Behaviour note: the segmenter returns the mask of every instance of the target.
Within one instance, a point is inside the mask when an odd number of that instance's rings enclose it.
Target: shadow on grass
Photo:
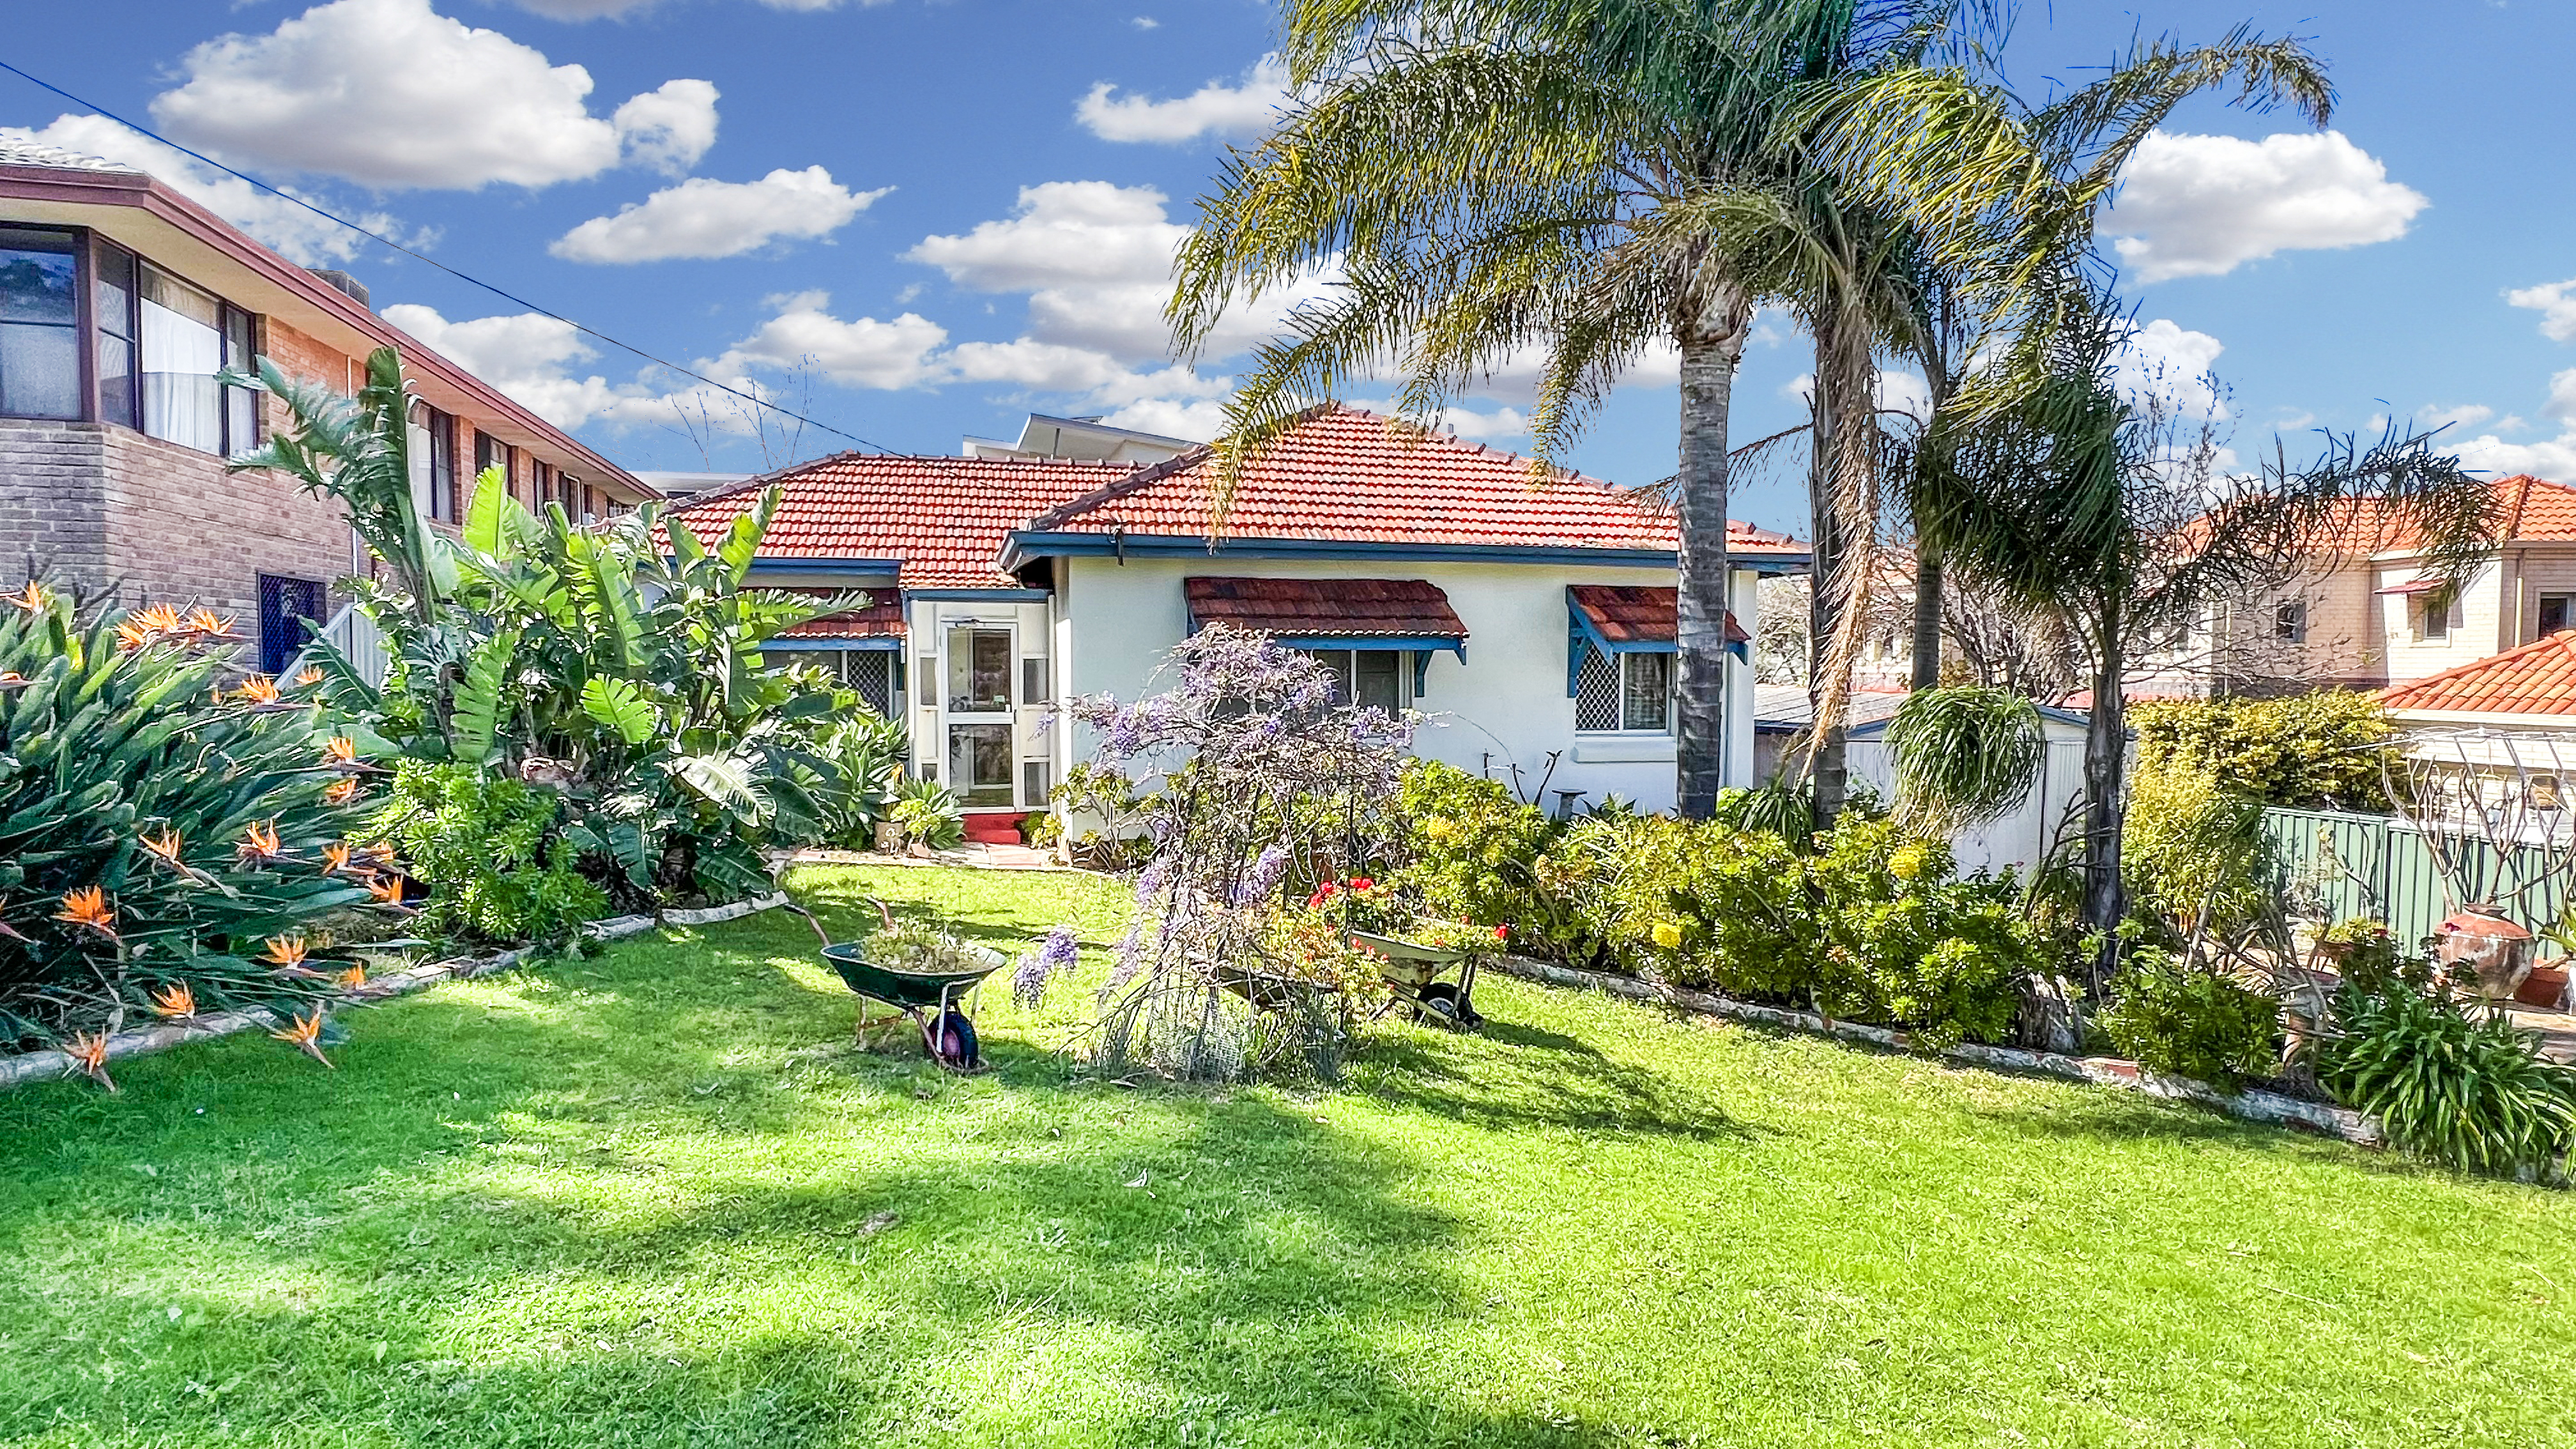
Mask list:
[[[1349,1085],[1379,1100],[1499,1132],[1528,1127],[1577,1128],[1675,1136],[1697,1141],[1752,1140],[1758,1129],[1735,1119],[1703,1092],[1679,1087],[1649,1068],[1611,1056],[1578,1039],[1542,1028],[1489,1018],[1472,1038],[1433,1027],[1377,1031],[1351,1063]]]
[[[1463,1226],[1407,1197],[1414,1162],[1382,1141],[1355,1142],[1269,1093],[1135,1093],[1074,1082],[1042,1053],[1001,1041],[999,1076],[960,1082],[914,1062],[840,1048],[847,1002],[743,966],[812,945],[791,916],[630,946],[548,981],[520,978],[357,1015],[337,1074],[248,1040],[131,1065],[119,1099],[58,1086],[0,1101],[0,1133],[24,1147],[0,1173],[0,1342],[60,1347],[0,1368],[0,1441],[70,1430],[71,1441],[349,1438],[388,1444],[806,1445],[917,1442],[1597,1446],[1627,1439],[1579,1417],[1492,1406],[1451,1388],[1430,1345],[1485,1306],[1449,1265]],[[1684,1116],[1653,1079],[1557,1037],[1572,1120],[1655,1121],[1659,1130],[1719,1131],[1723,1117]],[[1377,1088],[1422,1071],[1421,1103],[1508,1125],[1511,1109],[1483,1106],[1443,1043],[1406,1038]]]

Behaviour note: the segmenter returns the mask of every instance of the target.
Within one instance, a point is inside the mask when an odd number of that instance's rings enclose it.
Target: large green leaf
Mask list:
[[[455,759],[479,765],[489,759],[494,751],[499,723],[511,705],[505,696],[519,637],[515,629],[491,636],[475,652],[455,693],[448,740]]]
[[[756,780],[751,763],[740,756],[698,753],[674,756],[669,765],[673,777],[693,792],[747,824],[765,823],[772,816],[773,806]]]
[[[594,676],[583,683],[580,693],[581,707],[590,719],[615,732],[629,745],[640,745],[652,737],[658,728],[659,716],[653,705],[633,681],[622,678]]]

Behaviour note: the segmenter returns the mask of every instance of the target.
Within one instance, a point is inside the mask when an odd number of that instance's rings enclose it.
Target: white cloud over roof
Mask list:
[[[2215,276],[2285,250],[2346,248],[2396,239],[2429,202],[2421,193],[2388,179],[2385,166],[2338,132],[2276,134],[2260,140],[2156,131],[2141,144],[2124,169],[2115,206],[2102,220],[2101,230],[2136,281],[2147,284],[2187,276]]]

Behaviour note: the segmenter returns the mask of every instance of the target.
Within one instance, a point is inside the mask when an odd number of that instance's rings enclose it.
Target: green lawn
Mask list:
[[[1048,1051],[1079,1018],[1075,991],[1034,1022],[988,991],[981,1015],[997,1072],[969,1080],[848,1044],[855,1003],[818,965],[802,922],[780,914],[627,943],[594,961],[443,989],[349,1017],[333,1073],[271,1041],[238,1038],[124,1065],[121,1097],[66,1083],[0,1096],[0,1443],[54,1445],[1623,1445],[2542,1445],[2576,1441],[2576,1196],[2444,1177],[2339,1146],[2091,1089],[1986,1075],[1496,980],[1481,1038],[1390,1028],[1334,1092],[1136,1090],[1085,1083]],[[1118,890],[1083,877],[832,870],[803,877],[846,929],[859,889],[939,902],[1003,945],[1068,915],[1104,950],[1122,915]]]

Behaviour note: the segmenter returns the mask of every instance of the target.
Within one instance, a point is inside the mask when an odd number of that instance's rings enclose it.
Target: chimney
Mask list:
[[[368,287],[347,271],[330,268],[305,268],[309,273],[372,311]]]

